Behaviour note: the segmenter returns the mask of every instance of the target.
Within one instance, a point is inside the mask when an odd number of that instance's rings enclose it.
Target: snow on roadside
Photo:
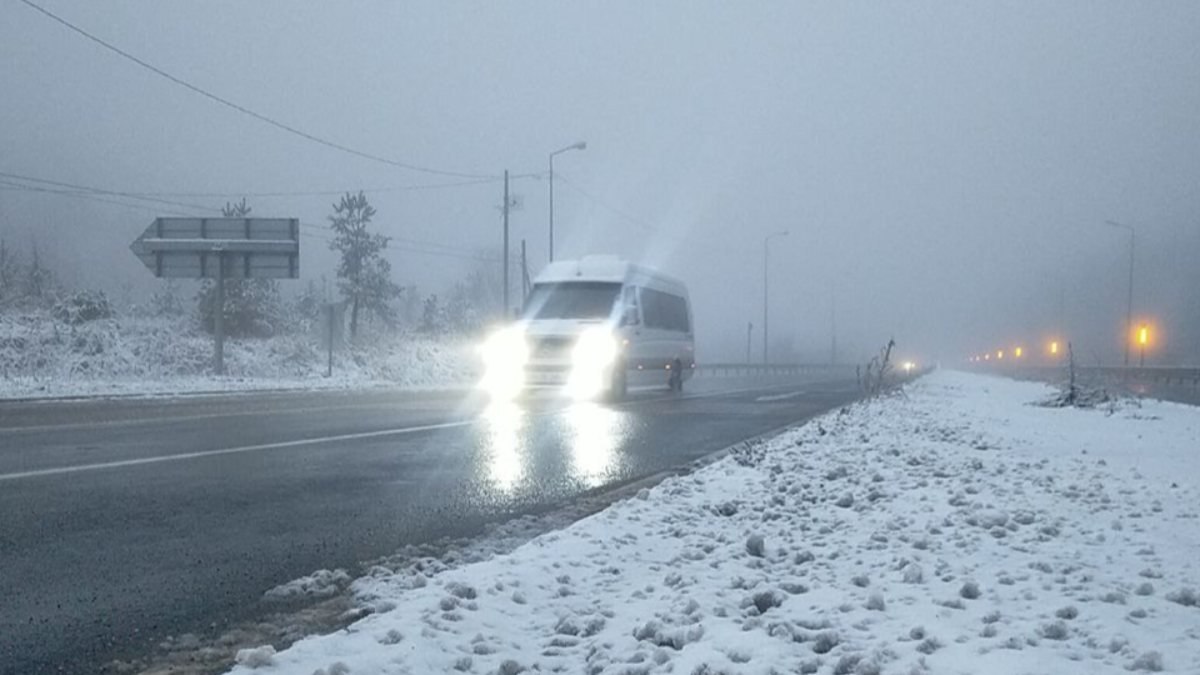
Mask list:
[[[102,319],[77,325],[67,324],[42,311],[25,314],[0,314],[0,400],[11,398],[133,395],[260,390],[264,389],[441,388],[467,385],[476,378],[477,359],[466,340],[446,340],[407,333],[379,337],[373,344],[335,354],[334,376],[326,379],[326,356],[315,339],[306,335],[283,335],[267,338],[226,340],[226,377],[211,376],[212,339],[186,317],[129,317]]]
[[[1155,402],[1108,411],[1040,408],[1028,404],[1049,394],[1043,385],[939,371],[907,387],[906,394],[844,409],[655,488],[499,557],[426,576],[380,569],[353,583],[360,600],[378,611],[334,635],[308,638],[277,654],[263,650],[234,668],[234,673],[668,673],[1122,673],[1132,671],[1200,672],[1200,470],[1200,409]]]

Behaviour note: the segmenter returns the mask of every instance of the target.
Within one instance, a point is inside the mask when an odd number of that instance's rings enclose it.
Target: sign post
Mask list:
[[[283,218],[185,218],[158,218],[131,244],[130,249],[158,278],[215,279],[216,300],[214,310],[214,372],[219,375],[224,374],[224,312],[226,279],[280,278],[295,279],[299,277],[299,219]]]
[[[225,336],[224,325],[225,290],[225,256],[219,251],[216,256],[217,262],[216,287],[216,298],[214,312],[214,372],[218,375],[225,375],[224,360],[224,340]]]

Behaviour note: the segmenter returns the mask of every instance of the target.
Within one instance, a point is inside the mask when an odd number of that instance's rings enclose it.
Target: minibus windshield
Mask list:
[[[526,305],[524,319],[600,319],[609,317],[622,287],[620,283],[604,282],[581,282],[548,283],[535,284]]]

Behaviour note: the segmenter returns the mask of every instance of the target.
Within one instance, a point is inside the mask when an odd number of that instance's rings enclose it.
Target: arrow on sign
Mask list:
[[[275,218],[157,218],[130,246],[131,251],[158,277],[183,278],[299,278],[299,225],[297,219]]]

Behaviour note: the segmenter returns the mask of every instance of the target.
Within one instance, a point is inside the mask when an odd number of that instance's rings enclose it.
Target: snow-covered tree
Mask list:
[[[14,298],[17,294],[17,280],[20,275],[19,262],[9,249],[5,240],[0,239],[0,305]]]
[[[226,283],[224,310],[224,328],[227,335],[233,337],[268,337],[277,333],[282,322],[282,305],[277,284],[260,282],[272,280],[252,279]],[[198,301],[201,325],[205,331],[211,332],[215,331],[215,319],[216,291],[215,284],[209,282],[204,285],[198,295]]]
[[[225,300],[224,323],[227,335],[235,337],[267,337],[276,333],[282,321],[283,311],[278,283],[273,279],[225,279]],[[197,296],[201,326],[208,332],[215,331],[215,314],[216,290],[214,281],[206,280]],[[223,217],[242,218],[248,217],[252,210],[244,198],[239,202],[227,202],[222,209]]]
[[[360,315],[364,310],[386,321],[394,320],[394,309],[391,303],[399,294],[400,289],[391,279],[391,264],[382,256],[391,238],[369,230],[375,211],[361,190],[357,195],[346,193],[334,207],[334,213],[329,218],[334,237],[330,244],[330,249],[340,253],[341,257],[337,270],[340,291],[350,304],[350,333],[352,339],[357,336]]]
[[[441,335],[447,332],[447,320],[446,313],[440,303],[436,294],[432,294],[426,298],[423,304],[422,317],[418,330],[423,333],[430,335]]]
[[[55,285],[53,273],[42,263],[38,245],[36,241],[32,245],[30,263],[25,275],[24,295],[28,300],[39,304],[52,294]]]

